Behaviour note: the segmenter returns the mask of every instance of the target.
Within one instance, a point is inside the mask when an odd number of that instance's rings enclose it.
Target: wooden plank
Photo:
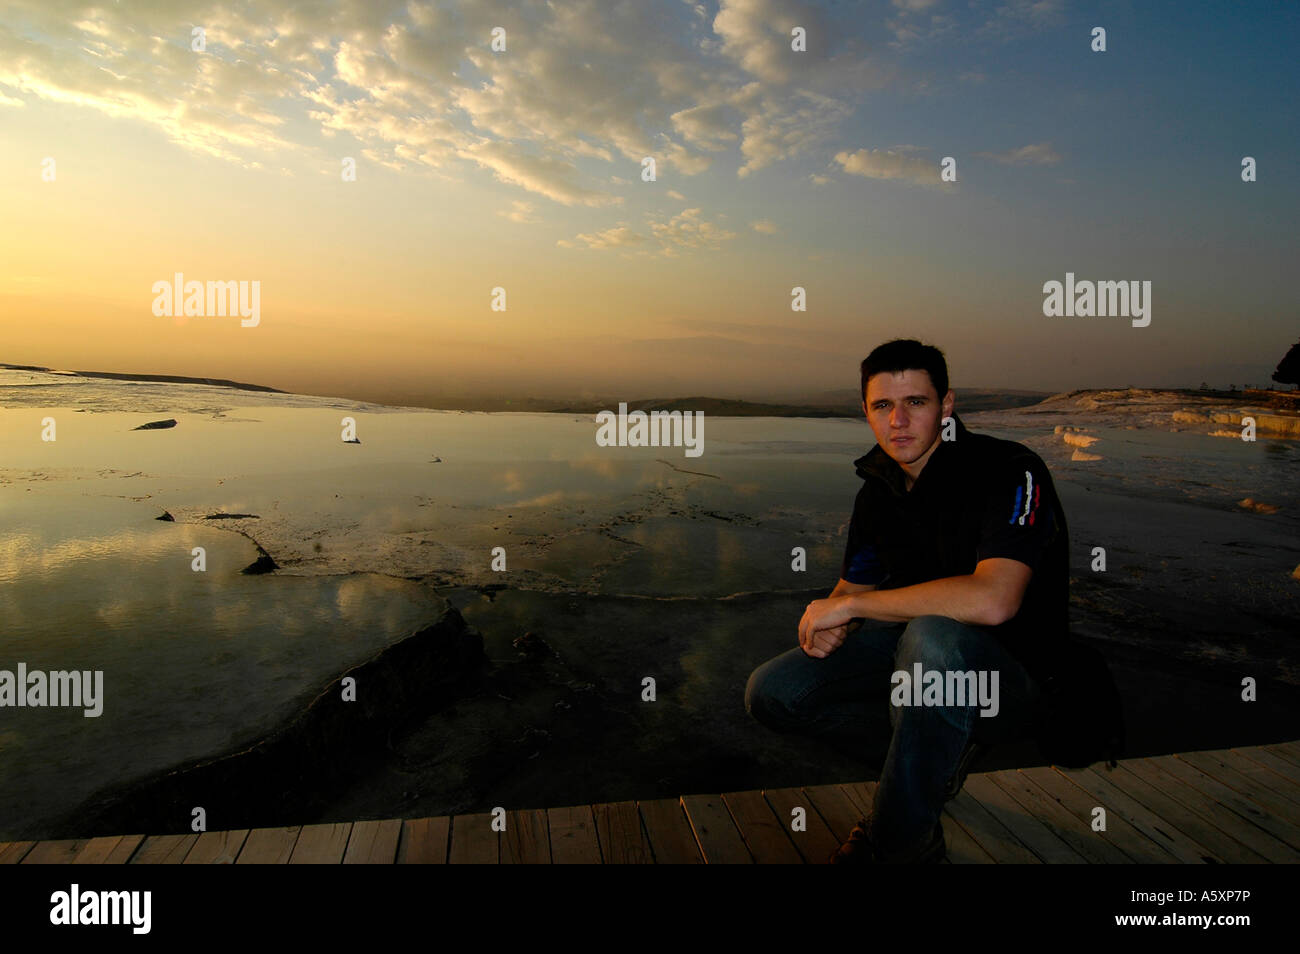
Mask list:
[[[343,864],[393,864],[396,858],[403,825],[401,819],[359,821],[354,824],[343,860]]]
[[[1087,859],[1056,834],[1053,829],[1027,811],[1024,806],[991,780],[981,775],[971,774],[967,778],[963,788],[1025,846],[1044,862],[1052,864],[1076,864],[1087,863]]]
[[[543,864],[552,864],[547,816],[545,809],[528,809],[507,812],[506,831],[502,833],[500,863]]]
[[[65,839],[38,842],[22,859],[21,864],[63,864],[70,863],[75,856],[89,843],[89,839]]]
[[[1018,769],[1021,776],[1034,784],[1048,797],[1054,800],[1092,830],[1094,808],[1100,807],[1092,795],[1073,783],[1060,772],[1048,766]],[[1177,860],[1172,854],[1122,817],[1107,811],[1106,818],[1106,830],[1094,833],[1138,863],[1145,864],[1169,864]]]
[[[946,806],[940,820],[943,827],[946,851],[944,862],[951,864],[994,864],[994,860],[947,811]]]
[[[124,838],[134,836],[101,836],[89,840],[86,844],[70,861],[74,864],[100,864],[109,863],[109,860],[119,848],[120,844]]]
[[[600,803],[592,806],[602,858],[605,864],[652,864],[653,856],[636,803],[631,801],[613,803]]]
[[[323,823],[303,826],[295,844],[288,863],[293,864],[341,864],[353,823],[346,823]]]
[[[755,863],[764,864],[800,864],[804,863],[784,825],[760,791],[751,791],[724,793],[722,797]]]
[[[1056,771],[1093,796],[1106,810],[1108,816],[1117,814],[1167,850],[1180,862],[1192,864],[1221,862],[1214,852],[1140,802],[1113,781],[1089,770],[1073,771],[1056,767]]]
[[[865,818],[869,817],[873,809],[875,792],[878,782],[857,782],[855,783],[840,783],[839,788],[856,806],[861,817]]]
[[[752,864],[753,859],[722,795],[683,795],[682,804],[706,864]]]
[[[841,844],[847,841],[851,831],[862,819],[863,815],[855,801],[848,796],[838,785],[825,785],[823,786],[805,786],[804,791],[809,802],[818,812]]]
[[[249,829],[216,831],[201,833],[197,841],[184,860],[184,864],[234,864],[249,835]]]
[[[22,841],[0,844],[0,864],[15,864],[20,863],[24,856],[36,846],[37,841]]]
[[[1265,750],[1291,763],[1300,767],[1300,743],[1293,741],[1285,743],[1277,743],[1264,746]]]
[[[1264,862],[1264,857],[1233,838],[1169,793],[1120,762],[1118,769],[1111,774],[1116,784],[1164,820],[1212,851],[1217,859],[1234,864],[1254,864]]]
[[[945,811],[960,824],[979,846],[997,863],[1041,863],[1040,859],[1020,842],[964,788],[947,805]]]
[[[1132,864],[1133,860],[1091,828],[1090,824],[1069,811],[1058,801],[1050,796],[1017,770],[1004,770],[983,774],[1006,792],[1060,839],[1068,844],[1086,861],[1093,864]]]
[[[1256,826],[1249,820],[1205,793],[1164,771],[1152,759],[1132,759],[1122,763],[1127,770],[1147,780],[1154,787],[1180,802],[1206,819],[1224,833],[1270,862],[1283,863],[1300,861],[1300,853]]]
[[[771,806],[774,813],[789,829],[792,842],[807,864],[826,864],[833,853],[837,851],[841,843],[816,810],[812,807],[804,790],[798,788],[764,789],[764,798]],[[795,819],[793,813],[796,808],[804,810],[805,831],[798,831],[789,827]]]
[[[399,843],[397,860],[399,864],[447,864],[450,839],[451,820],[448,816],[403,820],[401,839]]]
[[[291,826],[265,829],[255,829],[250,832],[236,860],[235,864],[284,864],[288,862],[300,832],[300,826]]]
[[[1200,771],[1189,763],[1174,756],[1161,756],[1150,759],[1154,764],[1195,788],[1206,793],[1273,836],[1294,848],[1300,847],[1300,831],[1295,824],[1276,817],[1255,802],[1234,789]]]
[[[1179,753],[1177,757],[1210,776],[1234,789],[1279,818],[1293,818],[1300,814],[1300,805],[1239,771],[1219,757],[1218,753],[1204,752]]]
[[[1300,815],[1300,784],[1285,777],[1247,758],[1242,754],[1228,750],[1221,750],[1213,753],[1214,757],[1253,783],[1267,788],[1274,794],[1290,801],[1294,806],[1293,815]]]
[[[594,812],[590,804],[547,809],[552,864],[601,864],[601,856]]]
[[[130,863],[134,855],[147,837],[142,834],[123,836],[117,845],[105,860],[105,864],[121,864]]]
[[[159,835],[148,836],[131,860],[131,864],[181,864],[198,839],[198,832],[187,834]]]
[[[449,864],[495,864],[499,862],[500,850],[500,833],[492,829],[493,813],[453,816],[451,824]]]
[[[693,831],[682,807],[680,797],[639,801],[638,806],[656,864],[696,864],[704,861]]]
[[[1277,756],[1262,747],[1247,747],[1231,750],[1258,764],[1296,783],[1300,783],[1300,767]]]

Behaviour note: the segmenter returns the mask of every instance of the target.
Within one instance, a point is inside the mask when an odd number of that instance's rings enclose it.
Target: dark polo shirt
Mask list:
[[[893,589],[941,578],[972,574],[978,562],[997,557],[1015,559],[1034,571],[1017,615],[997,627],[978,627],[994,634],[1032,675],[1040,678],[1050,670],[1061,641],[1068,637],[1069,548],[1067,523],[1048,469],[1036,453],[1018,443],[969,432],[955,415],[955,440],[939,442],[909,493],[904,472],[878,445],[854,463],[864,482],[855,501],[841,573],[848,582]]]

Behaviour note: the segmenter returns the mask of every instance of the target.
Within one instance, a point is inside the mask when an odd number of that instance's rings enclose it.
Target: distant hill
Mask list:
[[[953,388],[958,414],[987,410],[1007,409],[1035,404],[1049,397],[1056,392],[1005,388]],[[791,403],[821,407],[829,406],[841,409],[854,408],[857,416],[861,416],[860,397],[855,389],[848,388],[829,391],[787,395],[786,399]]]
[[[857,392],[852,388],[790,395],[780,402],[709,397],[659,398],[628,401],[628,410],[701,411],[710,416],[759,416],[825,418],[843,417],[861,419],[862,413]],[[476,396],[347,394],[320,396],[432,409],[492,412],[505,411],[542,412],[593,415],[602,410],[618,411],[619,398],[609,396],[577,399],[531,397],[513,398]],[[253,392],[290,393],[277,388],[222,379],[168,375],[93,371],[65,371],[36,366],[0,363],[0,369],[21,370],[63,375],[128,381],[201,384]],[[1036,404],[1051,396],[1052,392],[985,388],[955,388],[957,413],[1018,408]]]
[[[786,404],[770,404],[730,399],[702,397],[627,401],[627,411],[702,411],[708,416],[767,416],[824,418],[852,416],[847,409],[827,407],[816,407]],[[602,410],[619,411],[618,402],[585,402],[581,404],[572,404],[546,409],[556,413],[593,415]]]
[[[628,410],[692,410],[700,410],[711,416],[766,416],[822,418],[833,417],[862,418],[863,412],[853,390],[824,392],[820,401],[817,395],[809,395],[800,403],[769,403],[705,397],[628,401]],[[1014,390],[1001,391],[994,389],[954,389],[958,414],[988,410],[1009,409],[1033,405],[1051,396],[1051,392]],[[580,403],[540,408],[560,413],[594,414],[601,410],[617,410],[617,403],[585,401]]]
[[[17,365],[0,363],[2,369],[32,371],[54,374],[144,382],[201,384],[249,391],[279,393],[287,393],[276,388],[221,379],[190,377],[169,375],[88,371],[65,371],[36,366]]]

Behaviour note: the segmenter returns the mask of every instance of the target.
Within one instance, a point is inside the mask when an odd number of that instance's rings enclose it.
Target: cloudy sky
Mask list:
[[[955,386],[1047,389],[1263,383],[1300,331],[1295,277],[1300,196],[1296,99],[1300,17],[1296,4],[1000,0],[529,2],[0,2],[0,361],[57,367],[227,377],[301,391],[412,403],[441,394],[769,397],[855,387],[857,362],[889,337],[916,336],[946,350]],[[230,316],[155,317],[153,284],[180,271],[187,280],[260,281],[260,324],[249,329]],[[1151,281],[1151,322],[1043,315],[1044,282],[1075,279]],[[1255,158],[1257,182],[1241,181],[1245,156]],[[956,182],[940,180],[943,158],[955,159]],[[791,310],[794,287],[806,289],[806,311]],[[1093,27],[1105,28],[1106,52],[1094,52]],[[506,310],[493,310],[493,288],[505,289]]]

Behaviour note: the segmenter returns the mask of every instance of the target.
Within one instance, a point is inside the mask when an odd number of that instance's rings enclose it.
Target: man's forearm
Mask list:
[[[889,622],[906,622],[921,615],[942,615],[970,625],[996,625],[1003,621],[996,602],[996,593],[982,580],[972,574],[944,578],[895,589],[867,591],[845,595],[854,617],[863,617]]]

